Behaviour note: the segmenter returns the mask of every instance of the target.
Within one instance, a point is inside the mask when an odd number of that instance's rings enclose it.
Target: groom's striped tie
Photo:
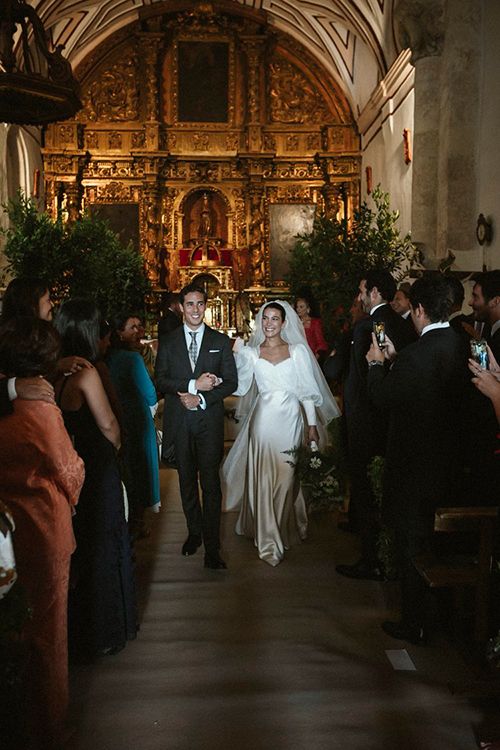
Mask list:
[[[196,364],[198,352],[198,348],[196,338],[198,332],[190,332],[191,340],[189,347],[189,354],[191,361],[193,371]]]

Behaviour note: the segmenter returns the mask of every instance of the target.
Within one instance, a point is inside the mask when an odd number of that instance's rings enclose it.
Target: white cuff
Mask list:
[[[193,395],[197,395],[196,383],[196,379],[190,379],[188,383],[188,392]]]
[[[11,401],[15,400],[18,396],[15,386],[16,377],[13,377],[8,379],[7,385],[8,393],[9,400]]]

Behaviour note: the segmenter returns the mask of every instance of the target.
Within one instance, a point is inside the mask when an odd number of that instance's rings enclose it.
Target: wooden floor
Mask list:
[[[357,554],[355,538],[338,530],[331,513],[311,520],[309,540],[289,551],[283,563],[274,569],[259,560],[251,541],[234,535],[235,514],[223,515],[223,554],[229,569],[225,572],[204,570],[202,550],[189,559],[179,553],[185,537],[185,524],[179,501],[176,472],[162,469],[163,513],[153,518],[151,538],[139,542],[137,554],[141,598],[142,622],[138,639],[117,655],[104,658],[92,666],[72,667],[72,720],[77,729],[71,747],[75,750],[382,750],[473,750],[476,746],[472,726],[481,720],[481,713],[448,686],[466,684],[474,675],[442,637],[425,647],[410,646],[390,639],[380,630],[380,622],[391,615],[392,584],[346,580],[334,572],[335,563],[355,561]],[[388,656],[414,667],[413,671],[395,669]]]

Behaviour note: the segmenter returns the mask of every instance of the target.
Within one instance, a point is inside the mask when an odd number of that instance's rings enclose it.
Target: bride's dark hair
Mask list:
[[[263,312],[264,312],[269,309],[274,309],[279,311],[281,315],[282,321],[284,322],[286,318],[286,312],[283,306],[279,303],[275,302],[270,302],[272,303],[267,304],[264,309]]]

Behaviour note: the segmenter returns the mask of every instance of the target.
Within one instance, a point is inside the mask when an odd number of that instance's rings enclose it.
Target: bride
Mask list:
[[[235,395],[244,396],[237,411],[240,418],[244,418],[241,430],[221,470],[225,487],[226,510],[240,509],[235,533],[253,538],[260,558],[274,567],[278,565],[293,540],[306,538],[307,514],[303,495],[290,463],[291,457],[284,452],[304,444],[304,415],[307,422],[306,442],[319,441],[317,414],[325,425],[340,413],[321,371],[307,344],[300,318],[286,301],[275,301],[263,305],[257,314],[254,333],[246,347],[239,339],[235,349],[239,385]]]

